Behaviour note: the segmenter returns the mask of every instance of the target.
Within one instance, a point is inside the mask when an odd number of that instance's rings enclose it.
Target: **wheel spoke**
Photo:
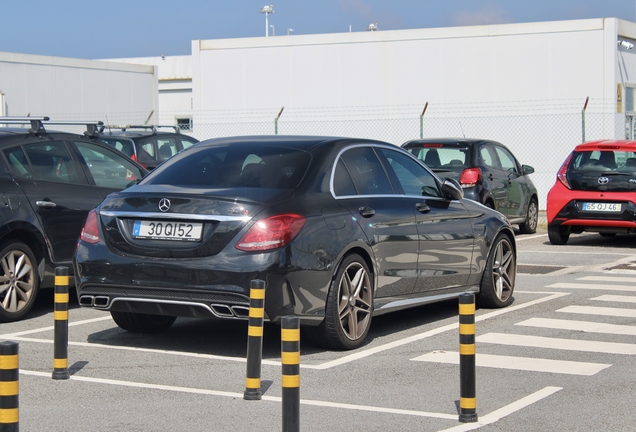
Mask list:
[[[17,292],[22,299],[22,300],[27,301],[29,298],[31,294],[33,287],[32,285],[26,282],[22,281],[17,281],[16,285],[17,291]]]
[[[17,311],[17,301],[15,293],[15,289],[11,286],[8,291],[2,303],[4,309],[11,312]]]

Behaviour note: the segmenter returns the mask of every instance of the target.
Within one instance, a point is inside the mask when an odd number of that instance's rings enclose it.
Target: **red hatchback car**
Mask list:
[[[576,146],[558,171],[556,182],[549,192],[547,202],[548,235],[551,243],[557,245],[566,245],[570,235],[585,232],[598,232],[601,236],[611,237],[619,233],[636,233],[636,141],[614,141],[604,140],[584,143]]]

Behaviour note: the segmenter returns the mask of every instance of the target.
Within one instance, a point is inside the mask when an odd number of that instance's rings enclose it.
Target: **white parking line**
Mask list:
[[[460,432],[473,430],[496,422],[502,418],[507,416],[547,397],[561,390],[561,387],[556,387],[548,386],[530,395],[483,416],[479,416],[478,422],[472,423],[465,423],[439,432]]]
[[[577,280],[586,281],[614,282],[632,282],[632,283],[636,282],[636,277],[627,277],[607,276],[586,276],[575,279]]]
[[[227,397],[235,399],[243,399],[243,393],[230,392],[184,387],[115,380],[72,375],[69,379],[77,381],[137,388],[152,389],[176,392],[189,393],[214,396]],[[300,404],[334,408],[402,415],[443,419],[453,420],[457,420],[457,415],[391,408],[372,406],[349,404],[307,399],[301,399]],[[21,375],[41,376],[50,379],[52,373],[24,370],[19,370]],[[283,398],[263,395],[262,400],[273,402],[281,402]]]
[[[41,328],[18,332],[1,335],[0,334],[0,338],[6,339],[13,338],[20,336],[54,330],[54,326],[49,326]],[[111,316],[109,315],[103,317],[72,322],[67,323],[69,327],[87,324],[102,321],[108,320],[112,320]]]
[[[557,312],[584,314],[606,316],[627,317],[632,318],[636,318],[636,309],[614,308],[606,307],[584,306],[568,306],[561,309],[558,309]]]
[[[447,331],[456,330],[459,324],[455,322],[432,330],[375,347],[344,356],[338,359],[314,365],[300,363],[302,369],[323,370],[349,363],[372,355],[433,336]],[[146,348],[122,346],[69,341],[69,346],[79,346],[91,348],[157,353],[180,356],[193,357],[236,362],[246,362],[245,358],[212,355],[188,352],[151,349]],[[562,297],[570,294],[561,292],[546,292],[518,291],[517,294],[538,294],[547,296],[524,303],[517,304],[481,315],[476,316],[476,323],[504,314],[509,313]],[[30,334],[54,328],[51,327],[6,335],[0,335],[0,339],[9,339],[26,342],[53,344],[53,340],[20,337],[21,334]],[[262,360],[263,365],[280,366],[280,361]],[[109,316],[92,320],[87,320],[73,323],[77,325],[111,318]]]
[[[531,318],[529,319],[515,324],[515,325],[566,330],[583,331],[583,332],[607,334],[622,335],[631,335],[636,336],[636,326],[610,324],[604,323],[580,321],[540,318]]]
[[[335,360],[323,363],[312,368],[315,369],[326,369],[354,361],[391,349],[417,341],[448,331],[458,329],[459,323],[458,322],[412,336],[348,355]],[[545,297],[524,303],[512,306],[481,315],[475,317],[475,321],[478,322],[504,314],[512,312],[561,297],[570,293],[549,293],[545,292],[539,294],[551,294]],[[535,292],[525,292],[529,294]]]
[[[547,237],[547,234],[538,234],[540,235],[536,235],[528,237],[519,238],[515,238],[515,241],[518,242],[533,239],[544,237]]]
[[[624,285],[607,285],[591,284],[569,283],[557,283],[546,286],[546,288],[554,288],[577,289],[586,289],[606,291],[621,291],[636,292],[636,286]]]
[[[476,342],[483,342],[504,345],[556,349],[562,350],[592,352],[611,354],[617,354],[636,355],[636,344],[617,343],[611,342],[591,341],[544,337],[515,334],[489,333],[476,337]]]
[[[630,296],[610,295],[601,295],[601,296],[589,299],[591,300],[611,302],[630,303],[636,303],[636,296]]]
[[[478,353],[475,357],[475,366],[503,369],[576,375],[591,376],[611,366],[611,364],[604,364],[584,362],[556,360],[537,358],[512,356],[496,355]],[[412,359],[411,360],[437,363],[454,364],[459,364],[460,360],[459,352],[439,351],[435,351]]]

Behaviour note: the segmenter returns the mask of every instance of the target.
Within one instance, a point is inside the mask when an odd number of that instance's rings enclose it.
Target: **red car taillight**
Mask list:
[[[571,159],[573,154],[570,154],[566,160],[562,165],[559,170],[557,174],[557,178],[563,185],[569,189],[571,189],[571,187],[567,178],[567,168]]]
[[[81,240],[92,244],[99,242],[100,238],[99,235],[98,218],[95,209],[94,209],[89,212],[85,221],[84,226],[81,232],[80,237]]]
[[[278,248],[288,244],[299,232],[305,224],[306,218],[297,214],[281,214],[264,219],[257,222],[249,229],[236,245],[235,248],[244,251],[260,251]]]
[[[475,186],[479,181],[481,177],[482,173],[481,168],[469,168],[464,170],[463,170],[460,176],[460,183],[462,187],[466,188]]]

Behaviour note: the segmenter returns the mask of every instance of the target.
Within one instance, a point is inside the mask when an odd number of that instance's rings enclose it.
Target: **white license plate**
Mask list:
[[[583,211],[607,212],[621,212],[621,203],[602,203],[584,202],[583,205]]]
[[[199,241],[201,238],[203,223],[181,222],[173,222],[157,220],[136,220],[133,229],[133,238],[142,238],[164,240],[189,241]]]

